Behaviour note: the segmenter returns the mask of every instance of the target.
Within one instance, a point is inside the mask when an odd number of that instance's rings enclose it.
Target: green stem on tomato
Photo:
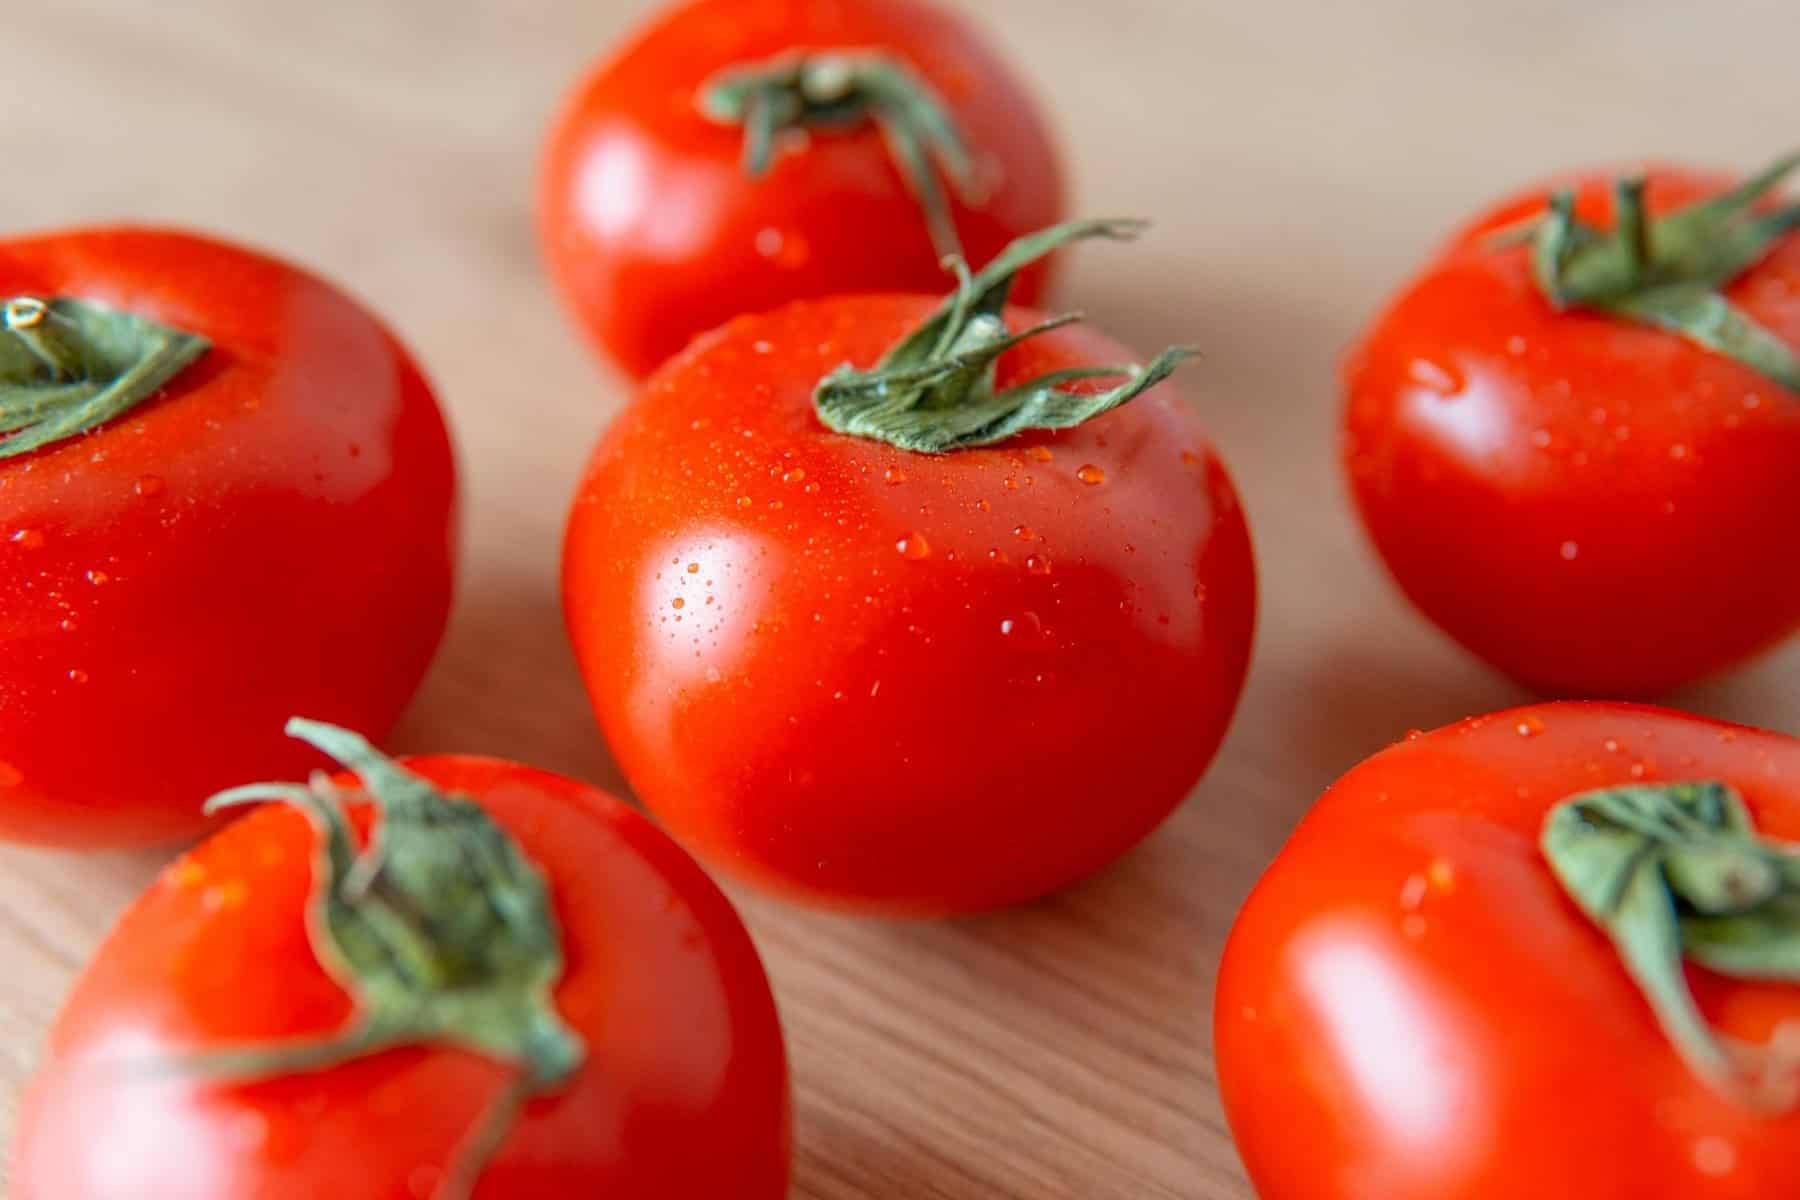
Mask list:
[[[1072,368],[1049,373],[1001,390],[995,384],[997,359],[1014,346],[1080,319],[1074,315],[1053,318],[1023,332],[1009,332],[1004,321],[1006,303],[1017,272],[1062,246],[1083,238],[1132,239],[1144,229],[1144,222],[1121,220],[1091,220],[1066,223],[1017,240],[975,275],[958,259],[951,260],[958,287],[928,319],[865,371],[844,363],[817,385],[813,402],[820,421],[833,431],[884,442],[908,451],[935,453],[995,443],[1028,429],[1052,430],[1073,427],[1134,399],[1162,381],[1196,351],[1188,347],[1169,348],[1146,365],[1130,364]],[[1072,391],[1066,385],[1100,379],[1122,380],[1110,389]]]
[[[336,759],[359,777],[362,791],[347,797],[322,774],[309,784],[254,784],[220,793],[207,803],[209,812],[262,800],[291,804],[309,816],[318,834],[307,926],[314,953],[329,975],[349,993],[357,1013],[345,1029],[323,1039],[225,1047],[182,1057],[163,1066],[183,1072],[227,1080],[258,1080],[323,1069],[400,1045],[441,1044],[461,1047],[513,1066],[518,1073],[457,1152],[433,1200],[467,1200],[488,1160],[497,1152],[526,1099],[569,1081],[585,1061],[585,1046],[556,1010],[552,992],[565,967],[560,934],[543,875],[506,833],[474,802],[448,793],[384,756],[353,732],[295,718],[287,731]],[[364,797],[374,805],[379,817],[368,845],[359,851],[344,801]]]
[[[893,160],[922,206],[932,241],[941,258],[962,253],[948,198],[936,174],[941,169],[965,204],[979,200],[973,153],[943,100],[917,72],[892,54],[870,50],[822,50],[780,55],[766,61],[730,67],[707,80],[700,93],[700,108],[711,120],[745,129],[743,164],[749,175],[760,178],[771,167],[780,135],[786,132],[852,128],[871,122],[881,131]]]
[[[1761,1110],[1791,1111],[1800,1100],[1794,1062],[1771,1047],[1755,1055],[1734,1051],[1709,1027],[1687,983],[1684,958],[1725,976],[1749,980],[1800,981],[1800,846],[1759,836],[1741,795],[1721,782],[1694,782],[1601,789],[1572,797],[1550,811],[1541,834],[1541,850],[1566,893],[1607,935],[1675,1050],[1697,1076],[1723,1094]]]
[[[0,459],[21,455],[97,428],[154,396],[210,347],[205,338],[139,316],[78,299],[19,296],[0,302]]]
[[[1647,213],[1642,176],[1625,176],[1614,184],[1615,229],[1605,234],[1576,217],[1573,191],[1561,188],[1550,196],[1546,214],[1529,227],[1534,277],[1545,296],[1555,308],[1599,311],[1678,334],[1711,351],[1728,356],[1792,391],[1800,392],[1800,359],[1793,349],[1726,299],[1720,289],[1768,255],[1781,238],[1800,226],[1800,203],[1767,208],[1765,199],[1800,163],[1800,154],[1784,157],[1732,190],[1652,219]]]

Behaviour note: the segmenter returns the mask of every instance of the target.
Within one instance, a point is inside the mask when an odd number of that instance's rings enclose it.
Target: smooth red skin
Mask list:
[[[319,965],[303,930],[315,834],[297,810],[271,806],[233,825],[172,865],[123,917],[75,987],[52,1033],[48,1061],[26,1095],[13,1171],[14,1200],[318,1200],[428,1200],[444,1166],[511,1075],[505,1067],[468,1052],[437,1046],[392,1050],[325,1071],[243,1086],[146,1072],[144,1064],[211,1048],[332,1033],[351,1018],[349,999]],[[555,1005],[587,1043],[587,1063],[564,1089],[533,1100],[481,1177],[474,1200],[550,1200],[609,1196],[664,1200],[780,1200],[787,1192],[790,1152],[788,1080],[777,1013],[755,947],[729,903],[686,854],[640,815],[603,793],[551,774],[495,760],[439,755],[407,761],[413,769],[482,803],[549,879],[567,961]]]
[[[244,779],[298,777],[323,760],[280,731],[296,712],[382,735],[412,695],[440,639],[450,601],[454,527],[454,460],[441,415],[415,364],[372,315],[336,289],[286,264],[205,238],[167,231],[122,228],[61,233],[0,243],[0,295],[69,295],[128,309],[211,338],[214,347],[158,396],[97,431],[0,464],[0,837],[77,847],[163,842],[204,828],[199,806],[210,792]]]
[[[1542,210],[1547,190],[1539,187],[1480,217],[1423,270],[1348,359],[1345,458],[1357,504],[1375,544],[1411,601],[1463,644],[1502,671],[1548,692],[1645,696],[1719,670],[1784,638],[1800,624],[1800,558],[1786,552],[1800,500],[1800,398],[1746,367],[1670,334],[1589,312],[1555,313],[1532,282],[1525,248],[1497,249],[1484,239],[1494,231]],[[1725,291],[1751,317],[1800,349],[1800,236],[1791,236]],[[1658,211],[1716,193],[1734,182],[1729,177],[1661,167],[1650,172],[1649,204]],[[1611,171],[1574,178],[1583,219],[1609,225]],[[1414,362],[1437,364],[1459,392],[1450,400],[1420,380]]]
[[[664,367],[603,439],[577,495],[564,546],[564,604],[572,639],[608,742],[637,792],[691,849],[722,870],[802,901],[893,916],[978,910],[1036,897],[1095,871],[1151,832],[1193,787],[1224,734],[1244,678],[1255,616],[1252,548],[1236,496],[1198,421],[1166,386],[1068,433],[1023,435],[1000,446],[929,457],[826,431],[812,410],[813,383],[844,360],[868,366],[936,303],[921,297],[865,297],[806,303],[734,322]],[[1071,364],[1134,361],[1128,349],[1076,328],[1037,338],[1000,361],[1000,385]],[[1105,483],[1079,482],[1084,465],[1105,471]],[[1019,328],[1039,315],[1016,309],[1008,319]]]
[[[1800,838],[1800,741],[1639,705],[1562,703],[1504,712],[1413,737],[1367,760],[1326,791],[1253,892],[1229,939],[1217,987],[1215,1033],[1218,1080],[1233,1134],[1261,1200],[1513,1200],[1524,1197],[1581,1197],[1585,1200],[1762,1200],[1791,1195],[1800,1169],[1800,1113],[1766,1119],[1708,1089],[1678,1059],[1604,936],[1564,894],[1536,848],[1541,823],[1552,805],[1582,790],[1641,782],[1717,778],[1741,790],[1763,835]],[[1690,973],[1708,1019],[1730,1036],[1764,1042],[1778,1021],[1800,1019],[1800,987],[1727,981],[1696,968]],[[1434,861],[1448,865],[1447,886],[1425,885],[1414,912],[1404,906],[1410,877],[1430,878]],[[1727,1174],[1707,1174],[1708,1139],[1720,1139],[1735,1158]]]
[[[752,180],[741,167],[743,130],[707,120],[696,105],[703,84],[723,69],[802,49],[883,49],[904,59],[938,91],[993,179],[979,205],[951,202],[966,257],[979,267],[1013,239],[1064,219],[1065,190],[1060,163],[1040,112],[1023,85],[962,18],[921,0],[699,0],[664,13],[575,87],[548,142],[539,198],[541,243],[553,276],[592,342],[641,379],[697,335],[741,314],[769,310],[792,300],[855,292],[941,292],[947,283],[917,198],[894,163],[882,134],[873,127],[818,133],[802,147],[782,151],[765,177]],[[1041,264],[1021,274],[1013,298],[1032,304],[1048,280]],[[785,239],[775,250],[767,230]]]

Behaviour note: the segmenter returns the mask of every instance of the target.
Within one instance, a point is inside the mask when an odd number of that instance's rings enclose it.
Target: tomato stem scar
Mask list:
[[[1800,1076],[1791,1049],[1775,1043],[1756,1051],[1727,1045],[1707,1024],[1686,981],[1684,957],[1726,977],[1800,982],[1800,846],[1758,836],[1741,795],[1723,782],[1691,782],[1603,789],[1574,796],[1550,811],[1541,833],[1540,848],[1566,893],[1608,936],[1675,1050],[1697,1076],[1720,1092],[1761,1111],[1788,1112],[1800,1104]]]
[[[1550,196],[1545,214],[1523,227],[1501,232],[1501,243],[1529,242],[1534,276],[1545,297],[1558,310],[1586,308],[1678,334],[1707,349],[1734,359],[1790,390],[1800,392],[1800,360],[1795,351],[1726,298],[1720,290],[1767,255],[1783,237],[1800,226],[1800,203],[1769,208],[1762,202],[1800,163],[1800,153],[1782,158],[1733,189],[1652,219],[1646,214],[1644,177],[1633,175],[1617,179],[1614,189],[1615,229],[1608,235],[1577,218],[1573,191],[1560,188]]]
[[[291,804],[309,816],[318,835],[307,919],[308,937],[321,966],[353,999],[355,1014],[344,1030],[320,1039],[225,1048],[188,1055],[169,1065],[180,1071],[231,1081],[249,1081],[320,1070],[402,1045],[440,1044],[458,1047],[511,1065],[517,1073],[458,1148],[433,1200],[466,1200],[528,1099],[572,1079],[586,1058],[585,1044],[557,1012],[552,993],[565,968],[560,936],[543,873],[476,803],[449,793],[383,755],[360,736],[333,726],[295,718],[286,730],[341,762],[360,779],[361,791],[344,791],[322,772],[305,784],[262,782],[221,792],[207,803],[208,812],[265,800]],[[379,816],[366,844],[359,848],[344,804],[367,798]]]
[[[866,371],[845,362],[820,381],[813,398],[820,421],[835,432],[881,441],[905,450],[931,454],[999,442],[1029,429],[1050,430],[1071,428],[1134,399],[1167,378],[1184,361],[1198,354],[1192,347],[1171,347],[1147,364],[1104,365],[1056,370],[999,391],[995,384],[997,362],[1006,350],[1081,319],[1078,313],[1053,317],[1019,333],[1008,332],[1003,313],[1017,272],[1069,242],[1089,238],[1132,240],[1146,227],[1142,221],[1088,220],[1062,224],[1016,240],[976,275],[958,257],[948,261],[958,286],[930,317]],[[1123,379],[1116,387],[1071,391],[1067,385],[1102,379]]]
[[[210,347],[207,339],[137,315],[77,299],[17,296],[0,303],[0,459],[21,455],[97,428],[156,395]]]
[[[745,128],[743,167],[752,178],[763,177],[773,164],[778,136],[787,131],[850,129],[872,122],[882,133],[895,164],[922,207],[933,244],[941,258],[960,255],[961,247],[947,197],[936,173],[941,169],[964,204],[980,204],[973,153],[943,99],[914,69],[893,55],[881,51],[840,49],[785,53],[761,62],[732,66],[713,76],[701,88],[698,107],[711,121]]]

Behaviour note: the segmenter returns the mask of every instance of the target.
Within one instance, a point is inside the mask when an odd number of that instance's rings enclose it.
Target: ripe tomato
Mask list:
[[[330,727],[307,734],[346,758],[384,807],[380,816],[353,790],[344,809],[331,794],[350,780],[282,793],[315,813],[316,829],[297,807],[267,807],[234,824],[174,863],[122,918],[80,980],[54,1028],[48,1061],[25,1098],[13,1178],[15,1200],[302,1200],[556,1200],[576,1196],[780,1200],[790,1169],[787,1077],[778,1018],[755,948],[726,899],[685,854],[641,816],[600,792],[547,773],[491,759],[436,755],[389,764]],[[383,848],[379,869],[354,882],[363,862],[340,871],[372,824]],[[345,843],[326,840],[324,813],[332,818]],[[387,1036],[349,1037],[357,1029],[389,1029]]]
[[[0,446],[0,835],[67,846],[165,841],[202,828],[195,799],[235,779],[304,770],[318,759],[278,733],[292,706],[383,733],[415,690],[442,633],[451,589],[454,484],[451,448],[434,398],[410,358],[374,318],[342,293],[294,268],[245,250],[183,233],[116,227],[0,242],[0,300],[17,299],[0,334],[0,411],[10,429],[40,401],[77,416],[98,386],[146,364],[168,376],[161,390],[89,432],[10,454],[43,429],[28,425]],[[39,352],[69,359],[60,375]]]
[[[1325,793],[1253,892],[1228,942],[1216,993],[1216,1058],[1225,1108],[1252,1181],[1263,1200],[1425,1200],[1572,1196],[1627,1200],[1750,1200],[1791,1194],[1800,1163],[1800,1076],[1795,1075],[1800,987],[1748,977],[1796,977],[1769,959],[1744,972],[1726,954],[1786,950],[1800,860],[1783,840],[1800,839],[1800,741],[1663,710],[1618,704],[1564,703],[1514,710],[1412,737],[1362,763]],[[1673,784],[1706,780],[1742,794],[1755,839],[1665,808],[1708,789]],[[1607,929],[1576,902],[1585,886],[1604,896]],[[1656,810],[1630,830],[1595,814]],[[1723,1039],[1743,1039],[1743,1078]]]
[[[1477,218],[1434,258],[1385,313],[1347,362],[1347,465],[1357,504],[1376,545],[1407,595],[1432,619],[1493,666],[1544,690],[1643,696],[1719,669],[1779,640],[1800,624],[1800,560],[1783,552],[1800,497],[1800,280],[1800,236],[1790,235],[1791,209],[1759,228],[1760,197],[1790,163],[1783,163],[1722,206],[1672,215],[1731,188],[1728,177],[1671,167],[1648,171],[1648,255],[1632,277],[1622,251],[1634,221],[1614,240],[1597,232],[1620,208],[1598,172],[1568,178],[1575,226],[1552,217],[1539,221],[1535,246],[1506,245],[1497,232],[1544,214],[1557,189],[1535,188]],[[1765,371],[1702,341],[1731,336],[1772,360]],[[1629,185],[1619,194],[1628,210],[1637,203]]]
[[[1191,789],[1223,737],[1245,674],[1254,618],[1254,571],[1245,521],[1230,481],[1190,410],[1165,386],[1061,432],[1028,429],[1000,443],[926,454],[824,427],[813,390],[890,405],[922,371],[956,376],[900,420],[922,441],[973,419],[975,441],[1001,437],[1018,422],[956,392],[970,371],[992,370],[995,397],[1037,376],[1130,359],[1120,345],[1084,329],[1056,328],[1013,344],[1001,334],[1037,326],[1036,313],[1003,308],[1005,270],[1085,228],[1056,231],[937,311],[925,297],[881,295],[804,302],[732,322],[664,366],[603,439],[578,490],[565,541],[564,601],[573,643],[608,741],[637,792],[690,848],[721,869],[802,900],[881,913],[915,915],[972,910],[1030,899],[1096,870],[1148,834]],[[975,311],[940,357],[855,373],[901,346],[909,356],[945,331],[945,313]],[[1173,359],[1166,355],[1122,385],[1134,394],[1161,378]],[[1079,383],[1045,401],[1097,402],[1094,386]]]
[[[941,259],[958,233],[966,258],[979,266],[1012,239],[1062,218],[1063,175],[1042,118],[1021,84],[962,19],[922,0],[697,0],[666,12],[576,86],[549,141],[540,187],[541,241],[553,274],[588,335],[626,370],[642,377],[700,333],[742,313],[767,310],[790,300],[850,292],[939,290]],[[746,168],[755,120],[770,122],[762,171]],[[1042,265],[1021,279],[1018,299],[1029,304],[1045,282]]]

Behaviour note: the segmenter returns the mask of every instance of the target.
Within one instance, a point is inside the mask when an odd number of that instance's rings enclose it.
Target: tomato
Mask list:
[[[190,234],[124,227],[59,233],[0,243],[0,295],[18,332],[0,328],[0,415],[64,387],[26,339],[79,335],[73,317],[35,302],[52,299],[118,342],[108,353],[162,353],[181,330],[190,349],[158,392],[88,432],[15,454],[0,440],[0,825],[0,837],[78,847],[167,841],[203,827],[194,799],[235,779],[304,771],[319,759],[278,732],[293,706],[381,734],[410,699],[442,635],[451,591],[454,490],[452,453],[439,409],[413,362],[375,318],[330,285],[262,255]]]
[[[24,1099],[13,1178],[15,1200],[220,1200],[546,1200],[582,1196],[780,1200],[790,1169],[787,1073],[776,1011],[755,949],[727,900],[684,853],[640,815],[596,790],[532,768],[480,757],[428,756],[387,764],[363,748],[346,756],[370,795],[392,797],[379,818],[345,775],[325,787],[325,801],[350,817],[352,842],[373,825],[386,853],[365,890],[345,881],[336,909],[315,907],[327,880],[338,881],[326,836],[296,806],[263,807],[175,861],[120,920],[80,979],[54,1027],[47,1062]],[[444,1031],[347,1045],[347,1030],[442,1012]],[[520,1063],[498,1052],[523,1014]],[[457,1045],[487,1021],[488,1051]],[[309,925],[348,933],[325,951]],[[291,790],[296,803],[320,803],[317,785]],[[358,970],[379,982],[357,1002]],[[541,1080],[532,1071],[540,1058],[555,1065]]]
[[[540,239],[553,275],[590,339],[629,373],[642,377],[698,334],[742,313],[762,311],[796,299],[850,292],[940,290],[940,257],[954,249],[979,266],[1012,239],[1063,217],[1062,169],[1041,115],[1020,82],[962,19],[922,0],[698,0],[666,11],[575,87],[549,139],[540,184]],[[766,120],[786,106],[759,171],[745,169],[747,126],[759,103]],[[766,80],[775,91],[747,92],[748,102],[733,104],[734,75]],[[1042,264],[1023,277],[1017,299],[1029,303],[1046,283]],[[782,90],[783,73],[804,64],[817,70]]]
[[[1325,793],[1254,890],[1228,941],[1216,992],[1216,1061],[1225,1108],[1252,1181],[1263,1200],[1422,1200],[1581,1196],[1602,1200],[1750,1200],[1791,1194],[1800,1156],[1793,1036],[1800,1020],[1800,989],[1697,960],[1724,920],[1741,946],[1753,949],[1759,927],[1791,941],[1785,882],[1752,896],[1749,883],[1772,864],[1796,871],[1791,845],[1740,841],[1713,825],[1685,845],[1617,837],[1595,813],[1609,805],[1665,802],[1689,792],[1675,781],[1709,781],[1740,794],[1760,839],[1800,839],[1800,741],[1646,706],[1575,702],[1519,709],[1412,736],[1355,768]],[[1678,930],[1690,962],[1637,960],[1659,987],[1640,987],[1627,967],[1628,939],[1613,941],[1552,863],[1628,869],[1566,873],[1601,885],[1623,928]],[[1747,847],[1710,902],[1742,916],[1708,917],[1706,889],[1672,884]],[[1767,1070],[1759,1096],[1733,1079],[1727,1037],[1763,1049],[1741,1053]],[[1578,857],[1559,838],[1572,821],[1586,840]],[[1696,1005],[1688,1033],[1679,1032],[1681,1005]]]
[[[906,436],[933,437],[978,409],[975,438],[1004,440],[927,454],[824,427],[813,389],[888,402],[908,389],[875,367],[901,339],[944,333],[944,309],[919,296],[877,295],[803,302],[731,322],[663,367],[602,440],[579,488],[564,542],[564,602],[573,643],[608,742],[637,793],[688,846],[717,868],[798,899],[881,914],[924,915],[979,909],[1033,898],[1098,869],[1148,834],[1191,789],[1223,737],[1245,674],[1254,619],[1254,570],[1245,519],[1225,470],[1189,409],[1160,380],[1172,358],[1125,372],[1137,399],[1064,430],[1022,429],[948,390],[898,420],[918,422]],[[999,334],[1037,326],[1033,311],[1003,306],[987,272],[961,298],[981,309],[932,369],[955,373],[986,362],[997,395],[1041,375],[1130,359],[1118,344],[1083,328],[1055,327],[1013,345]],[[1062,400],[1095,401],[1094,384],[1076,383]],[[1081,232],[1050,232],[1033,254]]]
[[[1673,214],[1732,187],[1726,176],[1670,166],[1648,171],[1649,255],[1638,280],[1600,277],[1623,261],[1600,232],[1619,211],[1604,174],[1586,173],[1516,196],[1477,218],[1425,266],[1346,361],[1346,461],[1357,505],[1376,546],[1411,601],[1455,638],[1500,670],[1546,691],[1609,696],[1650,695],[1727,666],[1776,642],[1800,625],[1800,561],[1785,553],[1800,486],[1800,239],[1777,222],[1747,242],[1743,235],[1767,188],[1789,164],[1779,164],[1709,224]],[[1539,221],[1535,246],[1511,244],[1498,233],[1541,215],[1566,184],[1577,224],[1560,309],[1533,263],[1556,219]],[[1710,320],[1728,313],[1754,326],[1768,371],[1700,342],[1721,332]],[[1677,251],[1710,267],[1685,275]],[[1691,336],[1665,324],[1686,321]],[[1747,266],[1731,255],[1751,249]]]

